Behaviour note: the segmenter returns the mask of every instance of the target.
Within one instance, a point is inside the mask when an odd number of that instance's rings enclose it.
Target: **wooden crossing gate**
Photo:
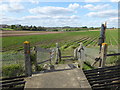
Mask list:
[[[93,90],[102,90],[100,89],[105,90],[103,89],[108,90],[120,90],[120,65],[116,66],[111,66],[109,67],[99,68],[91,70],[84,70],[84,72]]]

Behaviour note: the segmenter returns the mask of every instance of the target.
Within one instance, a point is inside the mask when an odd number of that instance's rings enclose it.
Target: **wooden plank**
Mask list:
[[[14,82],[24,81],[24,79],[16,79],[18,80],[14,80],[6,81],[2,81],[2,85],[3,84]]]
[[[112,68],[109,70],[102,70],[90,72],[85,73],[87,72],[84,73],[87,75],[97,74],[99,72],[100,73],[101,72],[105,72],[112,71],[119,70],[120,68]]]
[[[106,69],[113,68],[120,67],[120,65],[117,65],[113,66],[108,66],[101,68],[97,68],[93,70],[95,70]],[[86,71],[94,71],[92,70],[83,70]]]
[[[0,79],[0,81],[7,80],[16,79],[20,78],[24,78],[28,76],[24,75],[23,76],[19,76],[7,78],[4,78]]]
[[[99,75],[94,75],[89,77],[88,75],[87,77],[88,79],[93,78],[94,78],[107,77],[113,75],[113,73],[109,72],[106,74],[99,74],[101,75],[97,74]],[[119,74],[120,76],[120,72],[114,72],[114,75]]]
[[[118,72],[120,72],[120,69],[115,69],[117,70],[111,70],[113,71],[109,70],[105,72],[100,72],[87,74],[86,76],[89,77],[100,75],[108,74],[112,74]]]
[[[103,70],[104,68],[104,70],[112,68],[119,68],[120,66],[120,65],[115,65],[117,66],[110,66],[102,68],[100,68],[89,70],[84,70],[84,72],[96,71],[95,70],[97,71],[98,70]]]
[[[110,87],[112,84],[114,88],[114,85],[120,85],[120,82],[114,82],[112,83],[108,83],[100,85],[92,86],[93,90],[94,89],[102,87],[106,87],[104,86],[109,87]]]
[[[120,66],[119,64],[118,66],[114,66],[101,68],[90,70],[84,70],[84,72],[85,74],[90,73],[99,72],[97,71],[102,71],[113,70],[118,68],[119,70]]]
[[[115,75],[110,75],[110,77],[106,77],[108,76],[104,77],[106,76],[98,77],[97,78],[95,77],[89,79],[87,78],[90,82],[93,81],[103,80],[107,79],[118,78],[120,77],[120,74],[113,74]]]
[[[119,78],[115,78],[102,80],[91,82],[90,83],[91,85],[96,84],[104,83],[108,82],[117,81],[119,80],[120,82],[120,76]]]
[[[26,81],[20,81],[22,82],[11,83],[0,85],[0,87],[9,87],[14,85],[15,86],[16,85],[25,84]]]

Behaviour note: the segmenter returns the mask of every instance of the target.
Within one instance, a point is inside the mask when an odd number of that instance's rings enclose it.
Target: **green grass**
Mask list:
[[[2,76],[5,77],[10,77],[19,76],[23,74],[24,72],[22,65],[18,64],[12,64],[8,66],[7,65],[2,67]]]
[[[7,28],[0,28],[0,30],[13,30],[15,29]]]
[[[72,45],[73,48],[78,46],[80,42],[83,42],[84,44],[85,45],[90,44],[87,46],[92,47],[94,47],[93,44],[97,44],[100,32],[98,31],[87,31],[85,32],[69,32],[61,33],[53,34],[39,35],[23,36],[19,36],[15,37],[17,36],[11,37],[3,37],[2,40],[2,47],[4,51],[13,50],[22,50],[23,48],[23,42],[26,41],[30,41],[31,46],[38,45],[44,48],[55,47],[55,43],[59,42],[57,43],[61,44],[59,45],[64,47],[62,48],[67,48]],[[107,42],[109,46],[118,45],[118,31],[116,30],[106,30],[106,44]],[[84,37],[89,37],[89,39],[81,41],[80,40]],[[98,38],[94,41],[91,41],[94,39],[92,38]]]
[[[45,48],[54,47],[56,42],[57,42],[61,45],[65,44],[65,42],[69,43],[68,42],[80,39],[82,37],[97,37],[95,36],[99,34],[99,31],[93,31],[95,32],[91,31],[93,32],[87,31],[89,32],[68,32],[56,34],[39,35],[24,36],[22,36],[14,37],[16,36],[12,37],[3,37],[2,40],[2,44],[3,50],[14,50],[23,49],[23,42],[26,41],[30,41],[31,45],[31,46],[38,45],[39,45]]]

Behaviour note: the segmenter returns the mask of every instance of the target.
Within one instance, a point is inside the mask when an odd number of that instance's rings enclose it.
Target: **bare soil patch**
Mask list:
[[[15,36],[22,36],[33,35],[37,35],[48,34],[61,33],[63,32],[55,32],[41,31],[0,31],[0,37],[4,37]]]

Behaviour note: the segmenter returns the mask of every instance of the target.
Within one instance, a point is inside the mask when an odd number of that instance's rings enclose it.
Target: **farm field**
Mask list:
[[[0,37],[4,37],[17,36],[22,36],[35,35],[47,34],[56,33],[62,33],[60,32],[55,32],[41,31],[1,31],[0,33]]]
[[[39,35],[35,35],[23,36],[16,36],[6,37],[2,37],[2,45],[3,51],[15,50],[19,50],[23,49],[23,42],[26,41],[30,41],[31,45],[31,46],[38,45],[44,48],[55,47],[55,43],[59,43],[62,48],[74,47],[72,48],[74,48],[78,46],[81,41],[84,45],[84,46],[89,47],[98,47],[98,44],[97,46],[100,31],[86,31],[84,32],[68,32],[58,33],[52,32],[54,33],[48,34],[49,33],[42,35],[43,34]],[[109,47],[113,47],[114,49],[118,44],[118,31],[116,30],[107,30],[106,33],[106,43],[108,43]]]
[[[83,32],[68,32],[56,33],[46,34],[34,35],[22,36],[18,36],[2,37],[2,47],[3,51],[2,53],[3,61],[1,61],[3,66],[6,68],[10,68],[5,66],[13,65],[18,65],[18,66],[14,66],[19,68],[19,63],[20,64],[21,68],[19,69],[24,68],[24,59],[23,46],[23,42],[25,41],[29,41],[31,46],[31,48],[36,45],[37,46],[44,48],[52,48],[56,47],[56,43],[59,43],[62,55],[65,56],[67,55],[68,57],[69,55],[73,56],[73,50],[77,47],[78,47],[80,42],[82,42],[84,46],[85,48],[86,46],[86,51],[91,55],[95,57],[99,52],[98,39],[99,39],[100,31],[87,31]],[[108,48],[111,49],[117,49],[118,43],[118,31],[116,30],[107,30],[106,33],[106,43],[108,43]],[[116,57],[113,57],[108,60],[107,59],[107,63],[114,63],[113,59],[116,59]],[[14,32],[17,33],[19,32]],[[34,33],[36,33],[35,31]],[[1,52],[0,54],[1,56]],[[89,59],[88,61],[90,61]]]

